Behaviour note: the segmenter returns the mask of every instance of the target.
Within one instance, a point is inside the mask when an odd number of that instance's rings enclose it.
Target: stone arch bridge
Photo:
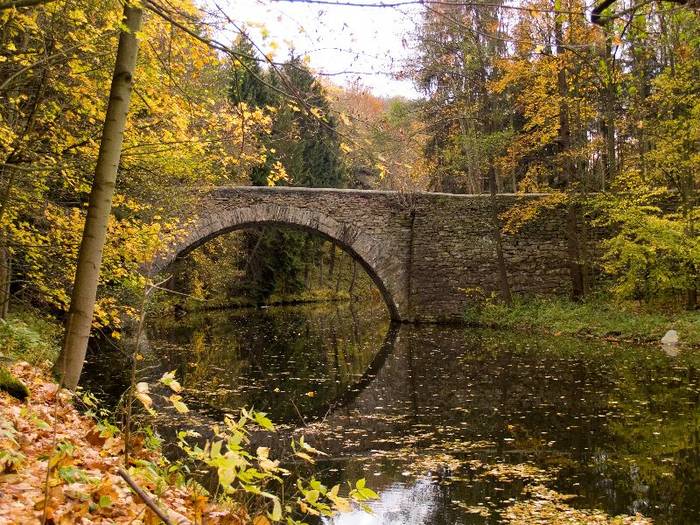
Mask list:
[[[277,224],[314,232],[337,244],[361,264],[376,283],[394,320],[410,322],[458,322],[462,319],[470,297],[469,290],[481,289],[487,292],[498,289],[498,275],[491,203],[489,195],[462,195],[438,193],[405,193],[386,191],[276,187],[221,187],[213,190],[203,198],[190,229],[171,251],[156,262],[156,269],[164,269],[175,260],[216,236],[235,230],[261,225]],[[549,210],[515,234],[503,236],[502,243],[508,277],[513,292],[528,294],[563,294],[570,289],[569,245],[566,236],[566,213],[562,210]],[[537,195],[501,195],[496,196],[496,207],[499,214],[515,205],[536,199]]]

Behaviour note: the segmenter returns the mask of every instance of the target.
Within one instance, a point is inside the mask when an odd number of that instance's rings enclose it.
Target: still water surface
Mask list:
[[[568,524],[567,519],[588,522],[601,515],[642,515],[660,523],[700,523],[700,356],[691,350],[671,357],[655,346],[636,346],[442,326],[391,326],[380,306],[335,304],[236,310],[189,316],[182,320],[151,319],[148,329],[148,353],[159,370],[177,370],[192,411],[211,421],[244,405],[264,411],[277,423],[303,433],[314,446],[328,453],[328,459],[318,464],[318,477],[329,485],[363,477],[380,495],[371,515],[360,512],[337,516],[325,523],[340,525],[447,525],[512,522],[529,523],[546,512]]]

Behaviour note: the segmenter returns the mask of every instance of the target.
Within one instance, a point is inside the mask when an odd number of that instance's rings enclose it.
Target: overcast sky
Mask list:
[[[410,55],[410,35],[413,31],[420,9],[416,6],[401,9],[321,5],[269,0],[209,0],[224,8],[228,16],[240,23],[245,23],[252,37],[266,51],[273,51],[277,60],[285,60],[292,46],[297,54],[308,55],[311,67],[319,73],[330,73],[329,79],[340,86],[359,78],[377,96],[392,96],[399,95],[411,98],[418,96],[410,81],[393,79],[391,74],[399,72]]]

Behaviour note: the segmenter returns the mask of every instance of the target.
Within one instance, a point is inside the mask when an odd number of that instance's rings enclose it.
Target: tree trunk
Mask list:
[[[9,312],[11,277],[12,273],[11,262],[11,256],[8,247],[3,239],[3,244],[0,248],[0,319],[6,319]]]
[[[615,178],[617,171],[616,144],[615,133],[616,135],[615,113],[616,93],[615,95],[614,74],[612,60],[612,35],[608,34],[606,38],[605,54],[606,70],[604,99],[605,131],[605,173],[607,181],[611,181]]]
[[[572,299],[579,300],[585,295],[584,274],[581,262],[581,252],[578,229],[578,212],[575,203],[567,203],[567,220],[566,224],[567,238],[567,248],[570,274],[572,286]]]
[[[558,93],[560,99],[559,110],[559,131],[558,144],[561,157],[559,181],[572,196],[574,192],[575,170],[570,156],[571,144],[570,111],[569,102],[569,86],[566,65],[562,59],[558,65],[557,79]],[[573,203],[568,203],[567,208],[567,246],[573,299],[580,299],[583,295],[583,275],[580,263],[579,243],[577,223],[577,209]],[[563,40],[563,16],[561,12],[561,0],[554,0],[554,32],[557,57],[561,59],[566,51]]]
[[[499,288],[502,300],[508,305],[512,304],[512,298],[503,251],[500,223],[498,215],[496,199],[496,181],[495,168],[491,160],[488,170],[489,174],[490,203],[492,227],[492,233],[496,248],[496,253]]]
[[[334,275],[336,258],[336,245],[331,243],[331,251],[329,263],[329,277],[332,277]]]
[[[698,303],[698,298],[697,287],[694,287],[687,290],[686,299],[686,308],[689,310],[693,310],[697,309]]]
[[[342,274],[342,263],[343,259],[340,259],[339,264],[340,265],[336,274],[335,291],[335,295],[337,298],[340,287]]]
[[[582,297],[589,294],[593,285],[592,278],[593,271],[592,267],[589,242],[589,235],[587,219],[584,210],[580,215],[580,220],[577,220],[577,232],[579,260],[581,272]],[[578,212],[576,216],[578,219]]]
[[[694,217],[695,205],[698,201],[695,195],[695,187],[692,180],[686,187],[687,189],[683,194],[683,207],[686,220],[686,233],[689,238],[694,238],[696,234]],[[686,294],[686,308],[689,310],[694,310],[698,308],[698,291],[700,280],[697,276],[697,268],[692,263],[688,263],[692,265],[690,269],[694,277],[694,281],[689,287]]]
[[[115,65],[103,131],[80,249],[68,316],[63,347],[54,370],[62,385],[74,390],[78,384],[84,361],[91,329],[103,252],[122,147],[124,130],[128,112],[138,48],[136,34],[141,27],[142,10],[127,3],[124,8],[124,29],[120,34]]]
[[[260,247],[265,236],[265,230],[259,230],[252,233],[246,233],[245,243],[249,247],[253,236],[257,235],[256,241],[252,249],[249,253],[244,272],[247,280],[256,284],[260,275],[260,266],[257,262],[257,254]],[[175,272],[176,276],[179,272]]]
[[[318,251],[319,255],[319,288],[323,289],[324,283],[324,262],[323,243],[321,243]]]
[[[314,256],[309,255],[311,246],[311,237],[309,233],[305,238],[304,245],[304,288],[307,292],[310,288],[310,264],[309,260]]]
[[[569,92],[566,65],[563,61],[564,52],[563,39],[562,16],[558,11],[561,9],[560,0],[555,0],[554,4],[555,10],[555,22],[554,26],[556,51],[557,56],[560,60],[557,73],[557,83],[559,99],[559,125],[558,140],[559,152],[564,155],[560,165],[560,184],[570,184],[572,178],[573,166],[568,156],[571,145],[570,120],[569,115]]]

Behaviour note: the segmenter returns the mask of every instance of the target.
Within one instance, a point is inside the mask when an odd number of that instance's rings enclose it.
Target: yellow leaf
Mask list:
[[[178,395],[174,394],[168,398],[171,402],[176,410],[180,413],[187,413],[189,410],[185,403],[181,402],[182,397]]]
[[[303,452],[296,452],[295,455],[313,464],[315,461],[310,455]]]

